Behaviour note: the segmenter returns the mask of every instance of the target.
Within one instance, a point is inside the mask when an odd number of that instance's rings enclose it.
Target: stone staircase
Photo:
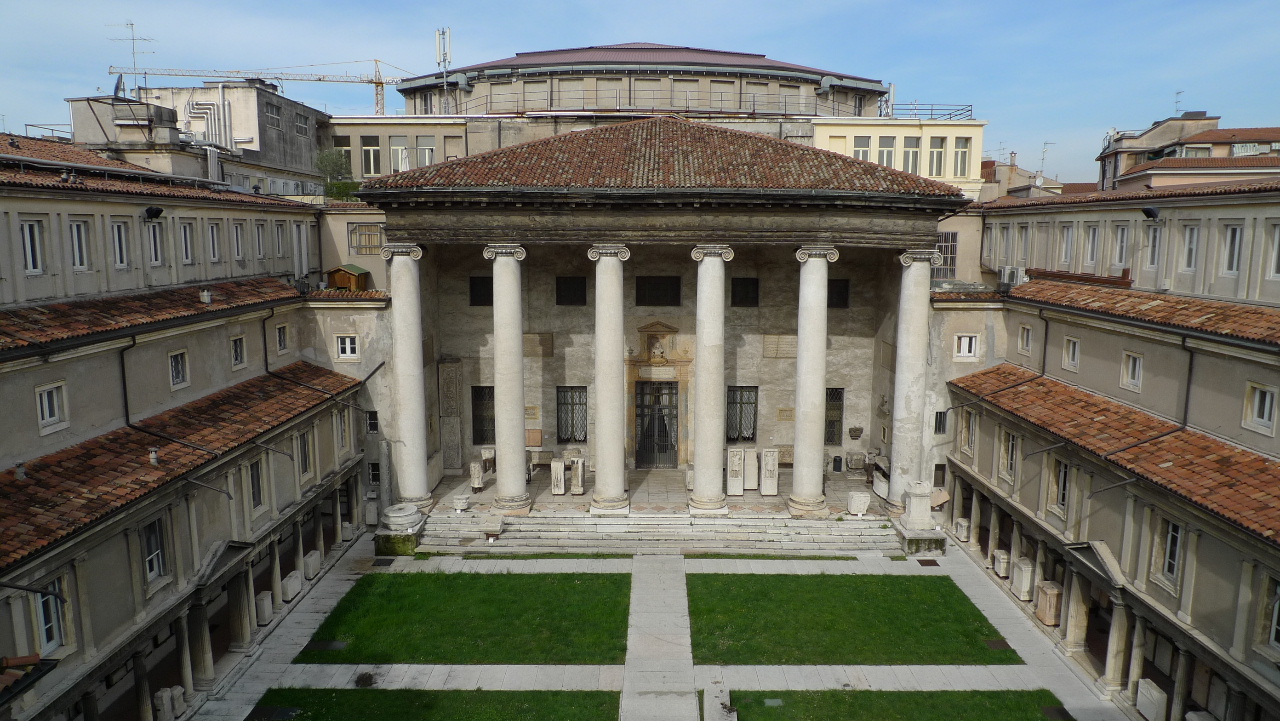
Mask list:
[[[855,555],[859,552],[901,552],[902,541],[886,518],[869,516],[862,519],[832,520],[793,519],[788,517],[691,517],[686,514],[649,514],[624,517],[593,516],[515,516],[502,518],[499,534],[497,516],[437,511],[428,517],[420,536],[419,552],[456,553],[550,553],[557,552],[638,553],[664,549],[674,553],[722,553],[804,555]]]

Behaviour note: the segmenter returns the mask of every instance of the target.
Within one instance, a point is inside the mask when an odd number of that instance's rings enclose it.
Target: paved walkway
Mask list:
[[[600,690],[621,692],[620,721],[696,721],[696,690],[804,690],[847,689],[921,691],[936,690],[1023,690],[1044,688],[1053,692],[1077,721],[1127,721],[1118,707],[1098,697],[1092,683],[1082,678],[1048,638],[962,550],[952,546],[935,567],[877,556],[837,561],[700,559],[658,554],[622,559],[491,560],[438,557],[425,560],[397,559],[390,567],[372,567],[372,540],[364,536],[263,643],[262,649],[223,695],[205,704],[194,718],[206,721],[241,721],[266,689],[274,687],[354,688],[361,673],[372,673],[377,688],[519,690]],[[468,573],[633,573],[627,655],[623,666],[435,665],[392,664],[380,665],[289,664],[329,612],[360,575],[370,572],[432,572]],[[955,581],[1025,661],[1023,666],[693,666],[685,578],[686,573],[948,575]]]

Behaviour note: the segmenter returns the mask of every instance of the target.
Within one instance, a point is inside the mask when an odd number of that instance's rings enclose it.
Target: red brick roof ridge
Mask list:
[[[370,180],[362,186],[362,190],[376,190],[426,188],[482,188],[505,187],[590,188],[626,189],[660,187],[664,189],[701,189],[716,188],[829,190],[886,194],[950,197],[963,197],[962,191],[954,186],[827,150],[799,144],[762,134],[701,123],[674,116],[656,116],[551,136]],[[584,143],[629,131],[647,137],[652,131],[655,143],[660,143],[665,131],[677,129],[733,138],[737,140],[771,146],[795,157],[806,155],[821,158],[830,170],[838,162],[844,175],[872,176],[850,178],[864,183],[888,185],[889,178],[902,188],[843,188],[815,183],[807,186],[763,183],[734,185],[673,184],[653,185],[662,178],[653,177],[660,170],[666,179],[693,171],[681,165],[685,161],[705,161],[725,154],[699,148],[687,158],[670,154],[644,155],[647,165],[631,170],[649,182],[644,184],[595,184],[594,176],[581,183],[563,184],[523,184],[494,182],[499,171],[510,177],[511,168],[502,166],[501,159],[534,152],[549,146]],[[458,176],[476,164],[480,166],[479,176],[445,185],[411,184],[417,180],[448,174]],[[532,167],[543,172],[551,165],[550,159],[535,157],[520,166],[522,172]],[[634,148],[635,143],[626,143],[627,149],[648,151],[652,148]],[[743,178],[742,167],[730,167]],[[751,180],[760,176],[756,173],[750,173]],[[563,165],[552,170],[559,173]]]
[[[1159,486],[1271,542],[1280,543],[1280,461],[1197,429],[1192,429],[1058,379],[1041,376],[1034,371],[1008,362],[952,380],[947,384],[983,398],[991,404]],[[993,387],[1021,379],[1025,381],[1012,388],[992,393]],[[1174,450],[1163,450],[1174,444],[1182,444]],[[1213,486],[1203,485],[1212,476]],[[1075,418],[1063,412],[1075,410]]]
[[[1041,206],[1130,201],[1143,201],[1155,199],[1177,197],[1191,197],[1257,193],[1280,192],[1280,179],[1252,179],[1183,184],[1136,191],[1130,190],[1102,190],[1094,192],[1029,198],[1006,196],[974,204],[980,210],[999,210]]]
[[[1280,346],[1280,308],[1090,284],[1038,279],[1014,287],[1009,294],[1010,299],[1045,303],[1112,316]]]
[[[78,144],[70,143],[8,133],[0,133],[0,155],[17,156],[29,158],[34,162],[47,161],[85,165],[99,166],[106,170],[114,169],[155,174],[155,170],[136,164],[104,157]],[[17,143],[18,147],[12,147],[11,142]]]
[[[1123,178],[1154,168],[1213,169],[1223,169],[1269,167],[1280,167],[1280,157],[1272,156],[1233,156],[1229,157],[1169,157],[1148,161],[1134,166],[1117,176]]]
[[[126,426],[25,463],[25,479],[17,479],[15,469],[0,470],[0,496],[7,501],[0,509],[0,571],[53,544],[69,537],[214,459],[210,454]],[[261,375],[135,423],[139,428],[148,428],[220,452],[230,451],[282,426],[291,419],[362,383],[357,379],[300,360],[275,371],[276,375]],[[158,448],[160,464],[153,467],[147,458],[151,448]],[[324,390],[317,390],[291,382],[289,378]]]
[[[279,206],[301,209],[314,207],[309,204],[280,197],[248,193],[227,189],[214,189],[185,184],[191,182],[174,178],[175,184],[162,176],[126,179],[80,175],[75,183],[63,182],[59,170],[45,168],[37,170],[31,169],[19,172],[9,168],[0,167],[0,186],[59,190],[71,192],[98,192],[145,197],[177,198],[269,206]],[[107,173],[113,168],[104,168]]]

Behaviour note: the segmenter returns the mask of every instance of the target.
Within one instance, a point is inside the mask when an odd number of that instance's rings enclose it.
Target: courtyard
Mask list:
[[[254,718],[352,719],[400,717],[466,719],[509,718],[663,720],[730,718],[729,708],[743,721],[780,718],[955,719],[1124,719],[1117,707],[1100,698],[1014,604],[957,548],[938,560],[869,554],[845,560],[711,558],[658,553],[629,557],[477,558],[454,555],[375,559],[371,539],[362,536],[279,625],[254,659],[246,659],[195,717],[207,721]]]

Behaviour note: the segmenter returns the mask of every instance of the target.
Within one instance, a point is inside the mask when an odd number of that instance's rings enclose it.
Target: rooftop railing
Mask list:
[[[857,117],[865,114],[865,102],[842,103],[814,96],[717,91],[713,92],[633,89],[605,89],[601,90],[572,90],[495,94],[468,99],[457,104],[447,103],[434,114],[478,115],[497,114],[520,114],[557,111],[726,113],[747,115]]]

